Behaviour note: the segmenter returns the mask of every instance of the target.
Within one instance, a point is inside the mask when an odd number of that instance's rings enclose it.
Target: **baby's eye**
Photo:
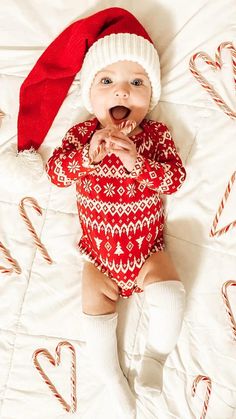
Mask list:
[[[139,86],[143,84],[143,81],[140,79],[135,79],[130,83],[136,86]]]
[[[104,84],[108,84],[112,83],[112,81],[109,77],[105,77],[101,79],[101,83]]]

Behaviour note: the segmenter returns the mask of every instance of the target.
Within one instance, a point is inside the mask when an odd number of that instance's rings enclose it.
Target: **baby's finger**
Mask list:
[[[127,151],[127,149],[123,147],[119,146],[114,143],[111,143],[109,149],[109,151],[120,150]]]
[[[111,134],[111,137],[113,137],[121,139],[126,141],[131,144],[133,144],[132,138],[131,140],[128,136],[121,132],[117,131],[116,132]]]
[[[117,151],[119,151],[124,150],[122,151],[127,152],[127,150],[121,147],[117,146],[113,143],[112,143],[108,146],[106,146],[106,150],[107,154],[114,153]]]
[[[115,137],[111,137],[111,135],[107,140],[106,138],[105,146],[106,150],[112,151],[114,149],[119,149],[124,148],[120,146],[115,139]]]
[[[121,160],[122,158],[127,156],[127,150],[121,149],[116,149],[114,150],[113,151],[113,152],[115,156],[120,158]]]
[[[112,143],[117,147],[119,147],[123,149],[128,150],[132,149],[134,145],[132,141],[125,137],[123,138],[116,136],[111,136],[109,140],[111,144]]]
[[[94,134],[94,138],[95,137],[97,142],[101,142],[107,140],[111,134],[112,132],[112,130],[108,129],[103,129],[98,131]]]

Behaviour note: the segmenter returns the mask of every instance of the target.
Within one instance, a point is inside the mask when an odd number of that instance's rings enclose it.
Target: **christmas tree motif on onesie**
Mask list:
[[[99,251],[100,247],[102,240],[96,237],[95,238],[96,245]]]
[[[143,241],[145,237],[146,236],[141,236],[137,239],[136,240],[137,244],[138,242],[139,249],[141,249],[141,246]]]
[[[124,254],[124,253],[121,247],[120,242],[117,242],[116,250],[115,250],[114,254],[115,254],[119,255]]]

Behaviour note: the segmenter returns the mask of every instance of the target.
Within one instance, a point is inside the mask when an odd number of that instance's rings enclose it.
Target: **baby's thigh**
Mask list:
[[[153,254],[146,260],[141,269],[137,278],[137,284],[142,290],[145,286],[154,282],[164,281],[171,280],[180,280],[178,273],[176,269],[172,260],[169,255],[166,251],[160,251]]]
[[[89,262],[85,262],[84,264],[82,276],[82,308],[84,313],[95,315],[112,313],[116,311],[116,303],[119,298],[119,288],[117,284],[96,268],[93,264]]]

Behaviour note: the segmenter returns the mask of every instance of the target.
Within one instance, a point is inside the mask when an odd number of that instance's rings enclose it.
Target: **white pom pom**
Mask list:
[[[32,148],[21,152],[17,152],[14,144],[9,149],[5,150],[0,156],[0,172],[1,180],[5,183],[10,187],[16,189],[16,188],[25,189],[30,187],[34,184],[40,179],[44,172],[44,168],[42,159],[39,153],[38,153]]]

